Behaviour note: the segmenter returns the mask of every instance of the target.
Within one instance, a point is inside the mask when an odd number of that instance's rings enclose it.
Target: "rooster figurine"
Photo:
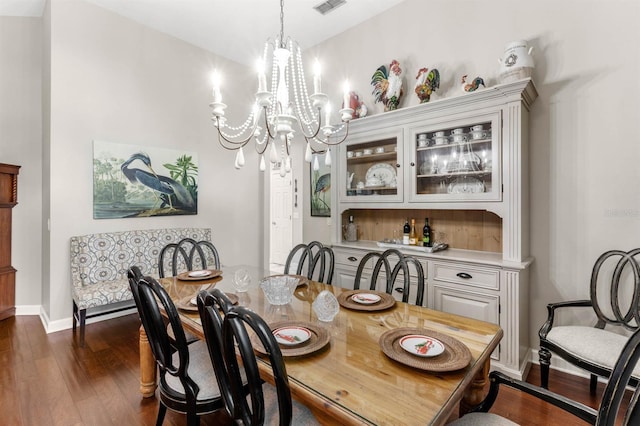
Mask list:
[[[421,103],[425,103],[429,101],[431,95],[439,86],[440,82],[440,78],[439,71],[436,69],[429,71],[428,68],[421,68],[418,72],[416,77],[415,92],[419,99]]]
[[[380,66],[374,73],[372,77],[371,83],[374,88],[372,93],[375,97],[375,102],[382,102],[385,107],[385,111],[395,110],[398,106],[400,98],[403,94],[402,83],[402,71],[397,60],[393,60],[390,65],[388,71],[385,65]]]
[[[481,84],[484,88],[485,87],[484,80],[480,77],[476,77],[471,83],[467,83],[466,81],[467,75],[464,75],[461,80],[461,87],[464,92],[472,92],[478,89]]]

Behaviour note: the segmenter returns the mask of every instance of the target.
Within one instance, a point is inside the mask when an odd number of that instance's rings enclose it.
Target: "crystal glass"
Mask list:
[[[314,311],[319,320],[327,322],[332,321],[339,311],[339,304],[334,294],[327,290],[323,290],[316,298],[312,305]]]
[[[277,275],[275,276],[267,277],[261,280],[260,285],[269,303],[273,305],[282,305],[290,303],[294,292],[299,282],[299,277],[288,275]]]
[[[246,292],[251,282],[251,277],[246,269],[241,268],[237,270],[234,274],[233,285],[237,292]]]

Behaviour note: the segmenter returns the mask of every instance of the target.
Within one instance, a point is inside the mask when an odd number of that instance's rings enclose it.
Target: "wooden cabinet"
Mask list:
[[[11,264],[12,209],[17,203],[17,177],[20,166],[4,164],[0,163],[0,320],[5,319],[11,316],[15,315],[15,275],[16,271]]]
[[[419,224],[429,217],[434,242],[448,242],[449,250],[432,254],[400,247],[403,252],[420,258],[425,268],[425,304],[431,308],[497,323],[504,329],[504,338],[494,357],[493,367],[521,379],[526,373],[529,361],[528,306],[528,269],[533,260],[529,255],[528,178],[528,113],[538,93],[530,78],[355,120],[350,123],[349,139],[334,150],[338,166],[332,170],[335,193],[332,198],[334,231],[332,238],[336,257],[336,285],[352,287],[359,260],[369,251],[384,251],[375,243],[395,241],[400,235],[405,218],[415,218]],[[359,241],[347,242],[342,240],[342,226],[350,215],[359,227]]]

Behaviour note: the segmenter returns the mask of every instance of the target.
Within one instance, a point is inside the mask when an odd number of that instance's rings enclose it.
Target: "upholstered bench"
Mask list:
[[[80,323],[80,346],[84,345],[85,322],[87,318],[116,312],[132,308],[133,304],[122,306],[122,302],[133,301],[126,272],[133,265],[138,266],[144,275],[158,276],[158,266],[159,254],[165,245],[178,242],[182,239],[188,237],[198,241],[211,241],[211,228],[171,228],[91,234],[71,237],[70,245],[71,290],[73,301],[73,329],[75,333],[76,323]],[[115,304],[119,306],[105,309],[97,309],[91,314],[87,316],[87,309],[99,308]]]

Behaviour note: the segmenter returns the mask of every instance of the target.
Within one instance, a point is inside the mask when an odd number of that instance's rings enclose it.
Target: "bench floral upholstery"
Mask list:
[[[81,346],[84,342],[84,323],[87,309],[132,300],[126,271],[133,265],[138,266],[144,275],[158,276],[158,261],[160,252],[165,245],[178,242],[182,239],[188,237],[198,241],[204,240],[211,241],[211,230],[207,228],[171,228],[165,229],[140,230],[106,233],[100,233],[71,237],[70,246],[71,290],[74,306],[73,328],[75,331],[77,319],[80,323],[81,331]],[[98,314],[115,312],[121,308]]]

